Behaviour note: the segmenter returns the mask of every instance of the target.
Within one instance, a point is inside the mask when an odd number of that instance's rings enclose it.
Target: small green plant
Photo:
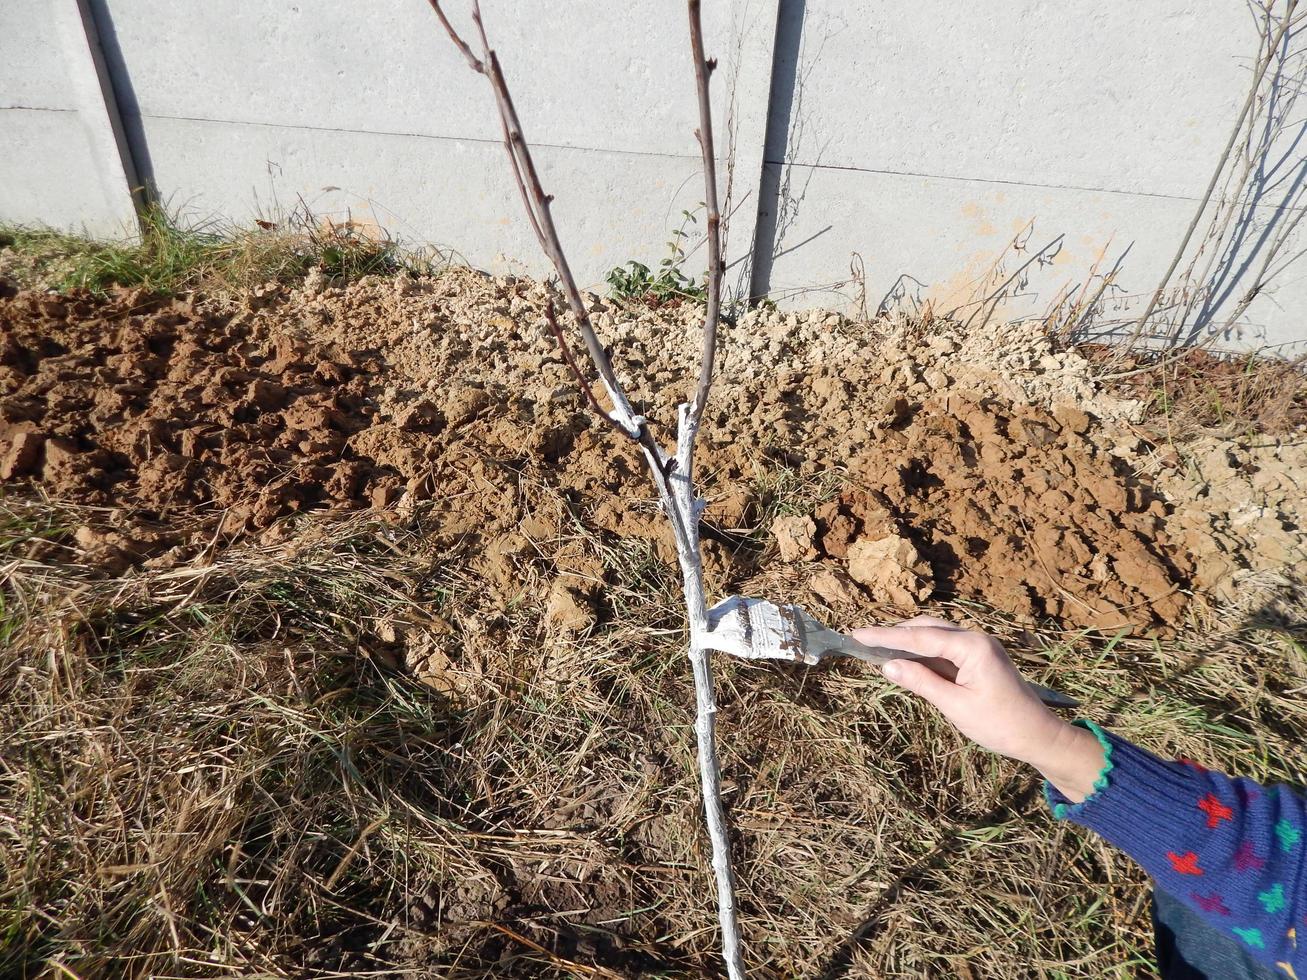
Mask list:
[[[1161,415],[1166,415],[1170,413],[1174,407],[1173,400],[1169,393],[1163,388],[1158,388],[1154,391],[1151,404],[1154,410]]]
[[[641,262],[632,260],[611,270],[606,278],[613,296],[622,300],[641,301],[654,307],[676,301],[704,302],[706,298],[706,282],[687,277],[683,268],[686,257],[685,242],[688,236],[687,225],[697,224],[696,213],[683,209],[681,225],[673,230],[671,239],[667,243],[668,255],[660,261],[657,273]]]

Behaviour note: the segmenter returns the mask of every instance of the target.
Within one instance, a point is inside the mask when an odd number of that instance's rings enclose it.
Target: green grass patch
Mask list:
[[[439,250],[408,247],[371,226],[320,218],[302,207],[274,221],[258,220],[251,228],[214,222],[188,223],[180,213],[154,205],[141,214],[139,233],[122,240],[97,240],[44,228],[0,225],[0,274],[17,280],[21,286],[59,290],[84,289],[101,296],[116,287],[143,289],[164,296],[190,291],[238,291],[269,283],[294,283],[316,269],[331,282],[347,282],[369,275],[431,275],[451,265],[452,256]]]

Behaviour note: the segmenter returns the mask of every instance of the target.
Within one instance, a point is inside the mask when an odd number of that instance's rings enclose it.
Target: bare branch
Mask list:
[[[717,61],[706,59],[701,19],[701,0],[688,0],[691,49],[694,63],[700,122],[697,134],[702,153],[707,215],[708,278],[701,364],[697,385],[690,403],[689,432],[692,442],[706,406],[713,374],[721,300],[721,287],[724,268],[720,237],[721,216],[719,212],[709,80]],[[692,448],[678,447],[681,453],[692,453]]]
[[[745,975],[735,897],[735,886],[724,807],[722,802],[715,734],[717,707],[709,652],[703,641],[707,618],[697,524],[703,503],[695,497],[693,481],[694,446],[710,391],[715,358],[724,265],[722,251],[709,79],[717,63],[705,57],[700,0],[688,0],[689,29],[700,118],[697,135],[701,150],[704,176],[708,258],[707,291],[700,372],[691,401],[679,408],[676,471],[671,479],[675,505],[670,509],[682,517],[693,551],[682,556],[685,599],[691,626],[690,659],[693,667],[697,704],[696,729],[704,809],[712,850],[712,862],[717,885],[718,915],[722,936],[722,952],[730,980],[741,980]]]
[[[697,554],[697,529],[670,502],[673,498],[667,455],[652,437],[643,419],[635,413],[611,366],[610,358],[595,334],[588,311],[562,247],[551,213],[552,196],[544,191],[497,56],[489,44],[478,0],[472,0],[472,15],[483,51],[482,58],[477,59],[443,14],[438,0],[428,0],[452,40],[464,53],[470,65],[488,79],[497,104],[503,137],[513,173],[533,230],[559,276],[561,289],[577,322],[588,352],[614,405],[614,411],[600,414],[641,445],[675,533],[679,551],[686,548]],[[689,461],[677,459],[680,473],[690,473]],[[591,403],[598,404],[590,390]]]
[[[561,288],[580,330],[588,352],[614,405],[614,412],[600,414],[641,445],[675,533],[678,550],[690,549],[697,539],[684,516],[671,504],[672,494],[666,454],[653,438],[642,418],[635,413],[611,366],[610,358],[595,334],[588,311],[562,248],[550,208],[553,198],[544,191],[497,56],[490,46],[477,0],[473,0],[472,14],[483,50],[482,60],[472,59],[489,81],[498,107],[502,131],[512,170],[532,227],[545,253],[558,272]],[[444,24],[448,23],[434,0],[429,0]],[[451,31],[451,38],[460,45],[462,39]],[[681,471],[688,473],[690,468],[682,464]]]
[[[1259,56],[1250,88],[1223,152],[1187,229],[1174,256],[1143,313],[1138,320],[1132,336],[1126,343],[1127,347],[1131,346],[1139,339],[1146,327],[1148,320],[1156,308],[1170,280],[1186,251],[1199,222],[1209,203],[1218,181],[1225,168],[1231,153],[1243,130],[1245,121],[1252,109],[1264,75],[1272,60],[1270,53],[1264,56]],[[1274,52],[1293,22],[1293,17],[1298,0],[1287,0],[1286,11],[1268,46],[1268,52]]]
[[[532,205],[529,209],[532,223],[543,246],[559,274],[561,287],[576,320],[589,354],[619,412],[628,417],[634,415],[615,375],[606,352],[600,344],[594,331],[588,311],[558,237],[550,206],[553,197],[544,192],[528,146],[524,138],[496,56],[489,50],[490,77],[500,100],[515,166],[520,169],[519,182],[525,179],[525,187]]]
[[[440,5],[440,0],[428,0],[429,3],[451,40],[463,55],[472,69],[483,74],[485,70],[482,62],[476,58],[471,49],[457,32],[443,11]]]
[[[621,428],[616,421],[609,418],[595,397],[589,382],[577,364],[557,322],[553,300],[547,300],[545,310],[545,319],[557,343],[566,363],[573,373],[588,405],[599,415],[621,431]]]
[[[533,231],[558,274],[563,294],[576,320],[589,355],[614,406],[611,416],[631,439],[641,441],[643,427],[615,375],[608,357],[597,338],[586,306],[561,244],[550,208],[552,196],[545,193],[496,54],[490,46],[477,0],[472,1],[472,14],[482,48],[481,59],[473,55],[470,48],[452,28],[436,0],[428,0],[455,44],[459,47],[472,68],[485,75],[495,96],[503,137],[516,183],[522,196]]]

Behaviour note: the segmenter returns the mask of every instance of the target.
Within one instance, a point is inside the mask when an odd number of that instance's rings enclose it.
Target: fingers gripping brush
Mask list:
[[[800,606],[731,596],[708,610],[708,631],[703,644],[709,648],[742,658],[783,660],[813,665],[830,658],[851,657],[878,666],[896,659],[917,659],[948,680],[956,680],[957,666],[950,661],[895,649],[867,645],[823,625]],[[1079,702],[1054,690],[1026,681],[1031,689],[1045,705],[1062,708],[1075,708]]]

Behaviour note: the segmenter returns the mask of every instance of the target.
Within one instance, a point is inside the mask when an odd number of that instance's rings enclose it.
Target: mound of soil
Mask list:
[[[847,491],[815,511],[821,552],[841,559],[862,541],[906,537],[929,565],[934,583],[948,594],[975,597],[1023,618],[1052,618],[1078,626],[1113,629],[1132,622],[1175,623],[1194,569],[1188,556],[1174,549],[1166,532],[1166,507],[1157,495],[1090,439],[1090,418],[1081,410],[1062,406],[1050,414],[1027,405],[1016,409],[996,401],[952,397],[942,400],[931,399],[879,433],[874,444],[855,457],[851,468],[864,487]]]
[[[367,280],[344,289],[269,289],[234,307],[195,299],[161,301],[126,292],[101,300],[24,292],[0,301],[0,480],[38,482],[47,493],[107,509],[77,535],[88,560],[109,568],[184,561],[200,547],[280,528],[281,517],[312,509],[370,507],[398,514],[434,500],[424,525],[435,540],[470,557],[491,589],[507,598],[521,591],[524,563],[557,580],[539,599],[552,624],[577,631],[593,622],[605,569],[562,531],[572,518],[597,531],[648,539],[669,559],[671,546],[630,443],[590,418],[544,321],[541,285],[467,272],[425,281]],[[708,560],[717,589],[762,588],[772,572],[831,606],[872,602],[906,609],[929,597],[972,599],[1025,619],[1053,619],[1069,627],[1161,629],[1177,624],[1194,589],[1301,555],[1301,500],[1291,473],[1303,463],[1286,444],[1234,468],[1225,479],[1256,478],[1262,532],[1278,530],[1284,547],[1270,559],[1205,497],[1209,484],[1130,420],[1138,405],[1097,393],[1075,353],[1053,351],[1042,336],[1009,329],[965,333],[954,324],[853,323],[832,314],[792,315],[757,310],[724,329],[719,375],[701,443],[700,474],[709,500]],[[694,309],[628,312],[595,299],[598,326],[639,409],[653,419],[670,419],[697,366],[698,325]],[[776,473],[810,482],[840,467],[838,490],[783,501],[796,518],[778,525],[780,550],[761,547],[777,504]]]

